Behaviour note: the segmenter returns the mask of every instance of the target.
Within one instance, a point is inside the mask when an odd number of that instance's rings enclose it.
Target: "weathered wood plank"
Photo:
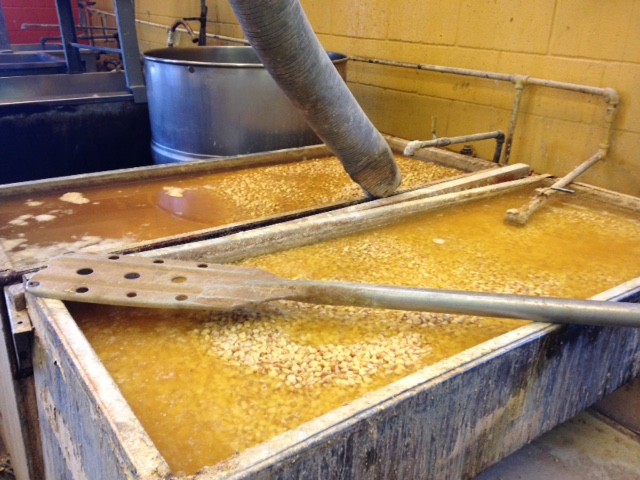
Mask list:
[[[640,198],[634,196],[618,193],[598,187],[582,183],[577,182],[571,184],[570,188],[576,191],[577,194],[583,196],[597,199],[611,205],[623,208],[631,209],[636,211],[640,210]]]
[[[343,208],[340,212],[346,212],[381,207],[408,201],[421,199],[449,193],[453,193],[480,187],[521,179],[529,175],[531,171],[529,166],[525,164],[516,164],[497,169],[482,170],[478,172],[474,172],[458,176],[453,179],[439,181],[431,185],[396,194],[389,197],[373,200],[365,203]],[[542,183],[543,176],[537,177]]]
[[[441,180],[424,187],[402,192],[389,197],[366,201],[360,200],[349,202],[335,203],[321,207],[310,209],[294,211],[253,221],[230,224],[224,226],[177,235],[170,237],[131,244],[124,248],[118,249],[113,253],[136,253],[164,248],[216,238],[255,228],[265,227],[273,224],[291,221],[312,215],[317,219],[324,215],[331,216],[333,211],[339,209],[339,213],[356,212],[386,206],[412,200],[416,200],[474,188],[523,178],[530,174],[530,167],[525,164],[515,164],[499,169],[492,169],[463,174],[451,180]],[[542,177],[536,177],[542,181]]]
[[[447,208],[477,200],[498,195],[505,192],[538,184],[545,180],[545,176],[532,176],[526,178],[430,197],[390,204],[382,208],[375,208],[340,210],[280,223],[265,228],[242,232],[215,239],[206,240],[143,252],[140,255],[195,261],[203,261],[223,263],[236,261],[248,256],[256,256],[312,243],[401,221],[419,214],[443,208]]]
[[[330,151],[323,145],[311,146],[263,153],[220,158],[220,160],[210,160],[148,166],[54,178],[11,184],[0,185],[0,198],[6,198],[21,195],[27,195],[65,188],[72,186],[76,188],[109,185],[124,183],[194,174],[206,174],[231,168],[245,168],[280,163],[299,161],[303,159],[331,155]]]

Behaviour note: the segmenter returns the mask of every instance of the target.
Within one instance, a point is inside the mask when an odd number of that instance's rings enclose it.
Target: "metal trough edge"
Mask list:
[[[304,474],[316,478],[341,470],[340,478],[470,478],[611,392],[640,373],[640,334],[639,330],[554,325],[531,323],[430,366],[281,435],[214,467],[207,467],[193,477],[199,480],[230,478],[294,478]],[[640,287],[640,277],[591,298],[602,300],[624,297]],[[595,365],[585,366],[578,372],[569,369],[585,345],[592,350]],[[347,473],[336,460],[351,457],[353,464]],[[627,364],[628,370],[611,371],[611,366]],[[419,446],[410,451],[406,447],[418,439]],[[401,419],[403,410],[412,417],[405,420]],[[380,458],[387,458],[387,465],[380,465]],[[370,462],[371,457],[377,458],[377,467]],[[554,408],[543,411],[544,403]],[[567,375],[568,370],[579,375]]]

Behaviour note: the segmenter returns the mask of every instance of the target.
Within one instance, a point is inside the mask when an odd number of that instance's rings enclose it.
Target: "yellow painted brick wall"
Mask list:
[[[640,197],[640,79],[640,0],[456,0],[452,1],[394,0],[302,0],[302,4],[316,33],[326,49],[357,56],[476,69],[617,89],[621,100],[609,157],[580,178],[586,182]],[[430,139],[431,118],[437,116],[438,136],[450,136],[499,129],[507,131],[515,89],[511,83],[353,62],[349,62],[348,84],[376,126],[383,132],[411,139]],[[603,137],[605,102],[599,97],[539,87],[526,87],[513,145],[511,162],[529,162],[536,171],[563,175],[595,153]],[[195,0],[137,0],[136,7],[139,18],[167,25],[177,18],[198,15],[200,2]],[[210,32],[239,37],[242,33],[226,0],[209,1]],[[161,29],[139,27],[141,50],[164,46],[167,33]],[[492,157],[493,141],[477,143],[478,154],[486,158]]]

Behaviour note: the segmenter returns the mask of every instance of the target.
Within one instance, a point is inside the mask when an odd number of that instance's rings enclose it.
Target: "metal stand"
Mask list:
[[[121,48],[117,49],[78,44],[71,4],[71,0],[56,0],[56,5],[67,66],[69,74],[83,73],[83,69],[80,57],[80,48],[121,54],[124,66],[127,88],[132,92],[135,103],[147,103],[147,98],[135,25],[134,0],[114,0],[115,13],[120,44]]]
[[[69,74],[83,73],[83,69],[79,49],[73,46],[77,41],[77,37],[71,4],[70,0],[56,0],[56,7],[60,28],[64,52]]]
[[[7,29],[6,22],[1,3],[0,6],[0,53],[11,53],[11,47]]]
[[[114,0],[115,11],[122,55],[126,78],[127,86],[133,94],[135,103],[147,103],[146,88],[144,82],[136,29],[135,26],[135,17],[134,0]]]

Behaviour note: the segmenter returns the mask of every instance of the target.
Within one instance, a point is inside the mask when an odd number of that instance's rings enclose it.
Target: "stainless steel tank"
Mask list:
[[[156,164],[172,163],[298,147],[321,143],[301,115],[282,92],[261,63],[251,47],[239,46],[213,46],[193,48],[168,48],[152,50],[145,53],[145,68],[152,136],[152,153]],[[343,78],[345,78],[347,57],[342,54],[327,52]]]

